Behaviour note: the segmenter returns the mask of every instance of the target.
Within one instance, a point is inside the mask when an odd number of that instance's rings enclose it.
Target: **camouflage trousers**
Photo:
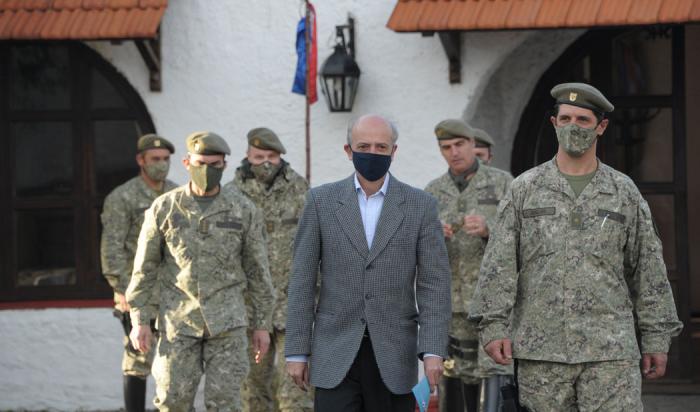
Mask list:
[[[154,359],[155,351],[151,350],[146,354],[130,349],[129,338],[124,336],[123,340],[124,346],[124,352],[122,360],[122,371],[124,375],[145,378],[151,373],[151,367]]]
[[[639,360],[620,360],[572,364],[518,359],[518,379],[520,403],[531,412],[546,412],[550,411],[571,412],[605,411],[614,412],[631,412],[644,410],[641,399],[641,377]]]
[[[168,339],[165,333],[161,333],[157,347],[157,351],[152,370],[156,385],[155,406],[161,411],[177,411],[188,412],[192,410],[197,387],[203,374],[205,375],[204,395],[206,410],[225,411],[241,411],[241,385],[249,370],[249,362],[247,354],[247,343],[246,328],[237,328],[217,335],[204,338],[176,335]]]
[[[284,331],[276,330],[272,333],[269,352],[260,364],[255,364],[253,350],[249,351],[251,370],[243,386],[243,392],[244,410],[248,412],[309,412],[313,410],[313,389],[305,392],[298,388],[287,374],[285,357],[284,353],[285,337]],[[252,336],[252,331],[248,332],[249,340]]]
[[[479,343],[478,332],[475,325],[468,318],[467,313],[453,313],[449,332],[450,338],[448,350],[449,357],[444,363],[444,375],[448,377],[459,378],[466,384],[479,384],[483,378],[498,375],[513,375],[512,366],[505,366],[496,364],[485,352],[483,348]]]

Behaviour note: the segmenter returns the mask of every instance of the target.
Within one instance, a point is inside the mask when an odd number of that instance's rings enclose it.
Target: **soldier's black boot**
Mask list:
[[[146,379],[139,377],[125,375],[123,383],[124,387],[123,389],[124,393],[125,409],[128,412],[145,412],[146,383]]]
[[[463,401],[467,412],[478,412],[479,399],[480,395],[480,388],[478,384],[463,384],[462,389]]]
[[[462,395],[462,379],[443,376],[442,380],[441,391],[439,394],[439,412],[464,412],[464,407]]]

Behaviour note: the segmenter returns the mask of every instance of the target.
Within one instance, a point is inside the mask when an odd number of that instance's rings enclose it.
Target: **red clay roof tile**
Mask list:
[[[398,0],[386,26],[398,32],[442,31],[447,30],[489,30],[588,27],[693,22],[700,21],[700,0]],[[142,3],[158,0],[141,0]]]
[[[166,0],[0,0],[0,39],[45,39],[49,40],[66,39],[81,39],[86,40],[97,39],[151,38],[155,36],[168,3]]]

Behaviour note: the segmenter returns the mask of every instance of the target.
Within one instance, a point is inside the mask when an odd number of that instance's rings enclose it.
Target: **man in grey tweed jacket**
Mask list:
[[[432,388],[436,385],[442,372],[442,360],[446,355],[448,325],[451,313],[449,264],[435,199],[424,192],[402,183],[387,172],[396,148],[397,131],[391,123],[379,116],[365,115],[350,125],[345,149],[357,172],[346,179],[312,189],[308,194],[296,237],[292,271],[289,283],[286,349],[288,372],[303,390],[309,383],[315,387],[315,411],[412,411],[415,406],[410,390],[417,381],[417,360],[421,357]],[[321,289],[316,303],[316,286],[320,267]]]

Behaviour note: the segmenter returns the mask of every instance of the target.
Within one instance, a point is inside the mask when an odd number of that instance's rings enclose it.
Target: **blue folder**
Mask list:
[[[427,377],[424,377],[418,384],[413,387],[412,391],[415,397],[420,410],[420,412],[426,412],[430,401],[430,396],[431,392]]]

